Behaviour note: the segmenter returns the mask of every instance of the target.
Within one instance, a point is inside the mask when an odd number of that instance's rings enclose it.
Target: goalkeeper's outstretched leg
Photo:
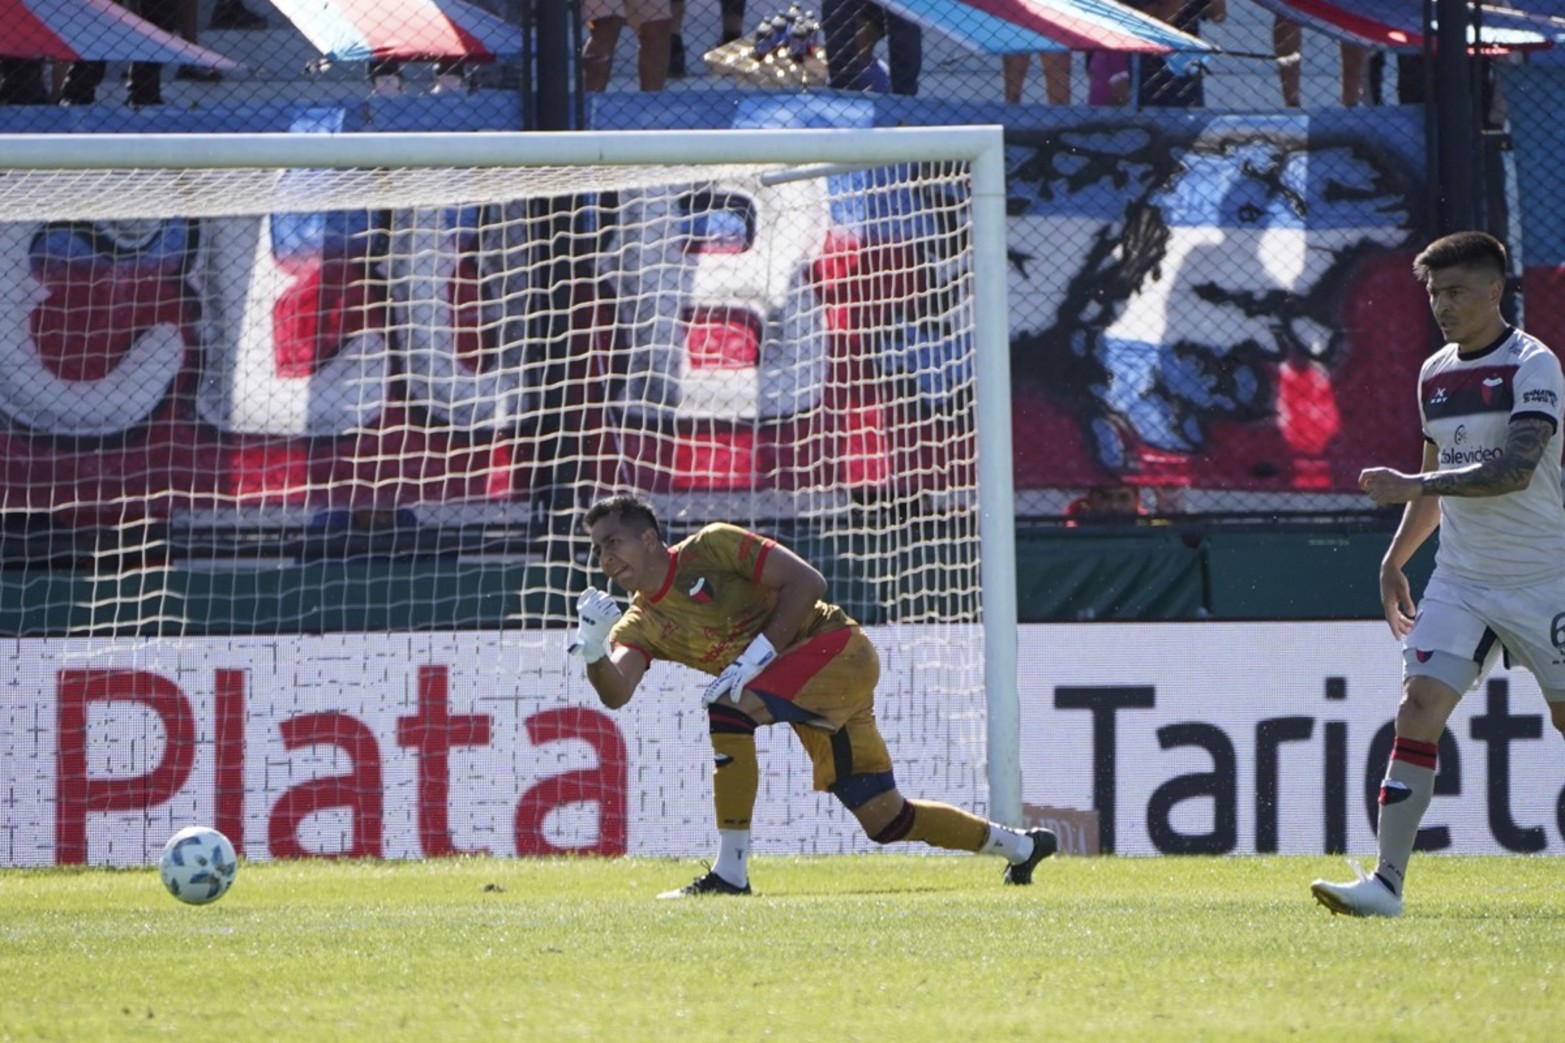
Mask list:
[[[1029,885],[1038,864],[1058,850],[1057,836],[1049,829],[1038,828],[1024,833],[998,823],[988,821],[949,804],[904,798],[894,786],[855,808],[842,793],[866,776],[854,776],[849,778],[850,787],[834,787],[833,792],[849,806],[872,841],[882,844],[904,841],[920,841],[938,848],[1001,855],[1007,863],[1002,879],[1006,884]]]
[[[904,797],[897,788],[892,771],[877,772],[852,772],[826,786],[854,815],[874,843],[922,842],[934,847],[1001,856],[1008,862],[1002,878],[1006,884],[1030,885],[1036,865],[1059,849],[1054,832],[1040,828],[1025,832],[987,820],[953,805]],[[833,770],[842,767],[841,753],[846,749],[851,762],[853,746],[885,749],[872,718],[855,729],[858,735],[831,736],[829,744]],[[813,743],[810,733],[799,732],[808,750]],[[823,773],[817,760],[817,779]]]

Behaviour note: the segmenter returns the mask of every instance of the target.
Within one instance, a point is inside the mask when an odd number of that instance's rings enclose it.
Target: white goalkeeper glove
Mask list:
[[[570,654],[579,655],[588,664],[596,662],[606,654],[606,640],[614,624],[622,615],[614,600],[608,593],[589,587],[577,600],[578,623],[576,632],[567,649]]]
[[[709,684],[704,693],[704,702],[709,706],[727,695],[732,703],[738,703],[742,690],[774,660],[777,654],[773,646],[763,633],[756,636],[744,651]]]

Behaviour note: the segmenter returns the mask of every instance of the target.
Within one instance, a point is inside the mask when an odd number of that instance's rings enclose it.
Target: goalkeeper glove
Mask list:
[[[590,587],[577,600],[578,623],[576,632],[567,649],[570,654],[580,655],[587,664],[595,663],[606,654],[606,640],[613,625],[621,616],[621,611],[608,593]]]
[[[756,636],[746,649],[707,686],[704,695],[704,701],[708,706],[727,695],[732,703],[738,703],[742,690],[774,660],[777,654],[773,646],[763,633]]]

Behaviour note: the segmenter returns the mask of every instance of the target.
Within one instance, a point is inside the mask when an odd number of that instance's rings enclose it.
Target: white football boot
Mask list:
[[[1364,917],[1400,917],[1403,911],[1403,900],[1375,876],[1366,874],[1356,861],[1348,860],[1358,879],[1352,882],[1340,883],[1317,880],[1311,884],[1311,891],[1317,901],[1333,913]]]

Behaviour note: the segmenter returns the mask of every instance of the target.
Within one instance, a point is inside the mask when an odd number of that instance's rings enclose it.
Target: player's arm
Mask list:
[[[816,604],[826,593],[827,585],[823,576],[816,568],[787,548],[774,544],[765,558],[758,580],[760,585],[775,592],[778,597],[771,615],[761,632],[778,649],[792,641],[804,626]]]
[[[1387,468],[1370,468],[1360,474],[1360,487],[1378,504],[1411,503],[1422,497],[1454,496],[1473,497],[1497,496],[1525,489],[1530,483],[1532,474],[1542,459],[1546,446],[1554,431],[1553,421],[1541,416],[1528,415],[1514,418],[1508,425],[1506,441],[1500,454],[1492,459],[1461,468],[1439,470],[1431,447],[1426,447],[1425,461],[1420,473],[1411,475]]]
[[[634,647],[609,642],[609,636],[623,614],[609,593],[589,587],[577,600],[577,629],[566,647],[569,654],[581,657],[585,664],[587,677],[602,703],[611,710],[627,704],[649,665],[645,655]]]
[[[1381,563],[1379,573],[1379,590],[1384,617],[1396,638],[1404,637],[1411,629],[1416,609],[1404,568],[1413,555],[1439,526],[1439,496],[1423,495],[1407,501],[1402,518]],[[1434,444],[1426,442],[1421,465],[1421,472],[1429,472],[1438,468],[1438,449]],[[1361,486],[1365,483],[1366,472],[1361,477]]]
[[[1526,415],[1510,420],[1503,450],[1499,457],[1465,467],[1420,475],[1420,483],[1423,494],[1475,497],[1497,496],[1527,488],[1554,431],[1553,423],[1543,416]]]
[[[586,675],[603,705],[609,709],[618,709],[629,702],[649,665],[644,655],[636,649],[628,646],[612,645],[607,654],[586,666]]]
[[[737,703],[746,685],[761,673],[776,656],[779,649],[787,646],[803,628],[816,603],[826,592],[826,582],[818,570],[785,547],[773,543],[765,556],[756,582],[776,595],[773,610],[756,637],[705,689],[704,699],[709,705],[726,696]]]

